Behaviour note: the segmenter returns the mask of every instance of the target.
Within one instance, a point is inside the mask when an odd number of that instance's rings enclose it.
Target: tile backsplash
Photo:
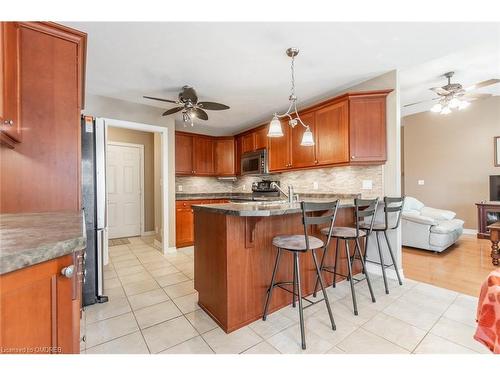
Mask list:
[[[283,187],[292,185],[297,193],[361,193],[364,198],[383,197],[383,166],[378,165],[376,166],[353,166],[322,168],[288,172],[270,175],[264,178],[274,180],[278,180]],[[251,186],[253,181],[259,181],[264,177],[238,177],[236,181],[220,180],[214,177],[176,177],[176,192],[181,193],[213,193],[236,192],[251,192]],[[363,189],[363,181],[371,181],[372,189]],[[182,185],[182,192],[178,189]]]

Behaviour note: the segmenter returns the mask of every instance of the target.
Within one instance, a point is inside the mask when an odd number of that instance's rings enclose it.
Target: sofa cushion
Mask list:
[[[430,207],[425,207],[421,208],[420,213],[424,216],[430,217],[435,219],[438,220],[451,220],[455,218],[456,214],[455,212],[447,210],[438,209]]]
[[[402,218],[413,222],[425,225],[435,225],[439,223],[435,220],[435,219],[418,214],[420,213],[410,212],[406,212],[406,211],[402,214]]]
[[[421,202],[415,198],[411,197],[405,197],[404,205],[403,207],[403,211],[412,210],[420,211],[425,205]]]
[[[443,221],[439,221],[437,225],[432,226],[430,229],[431,233],[447,234],[454,231],[461,230],[462,230],[464,223],[465,222],[459,219],[452,219],[454,220]]]

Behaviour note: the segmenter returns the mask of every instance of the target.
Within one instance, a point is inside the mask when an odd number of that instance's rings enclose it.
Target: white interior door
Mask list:
[[[141,190],[142,180],[142,149],[136,146],[130,146],[119,144],[108,143],[107,148],[107,160],[106,181],[108,205],[108,226],[110,239],[117,238],[137,236],[141,234],[141,208],[142,194]]]

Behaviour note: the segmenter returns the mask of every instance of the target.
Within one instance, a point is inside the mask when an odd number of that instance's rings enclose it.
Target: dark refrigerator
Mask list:
[[[99,119],[96,120],[86,115],[81,121],[81,153],[82,201],[85,217],[87,244],[85,255],[85,261],[83,291],[83,306],[105,302],[109,299],[104,294],[103,267],[107,257],[107,236],[106,213],[105,168],[105,126],[103,121]]]

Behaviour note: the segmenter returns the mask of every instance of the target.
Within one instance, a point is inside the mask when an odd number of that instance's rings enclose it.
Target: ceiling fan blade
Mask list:
[[[166,99],[159,98],[147,96],[143,96],[143,98],[155,100],[166,102],[178,104],[178,101],[177,101]]]
[[[230,108],[229,106],[220,103],[212,102],[199,102],[197,105],[201,108],[202,108],[206,110],[226,110]]]
[[[440,99],[441,98],[432,98],[434,99],[425,100],[412,103],[404,105],[403,106],[403,107],[407,107],[423,103],[429,102]]]
[[[500,79],[489,79],[475,84],[466,88],[465,91],[469,91],[480,88],[492,85],[500,82]]]
[[[448,95],[450,92],[440,87],[432,87],[434,88],[430,88],[430,90],[438,94],[439,95]]]
[[[208,115],[206,112],[199,108],[192,108],[191,111],[195,114],[196,118],[203,120],[208,120]]]
[[[185,86],[184,85],[183,90],[179,96],[183,98],[182,99],[186,101],[189,100],[193,103],[197,103],[198,99],[195,89],[189,86]]]
[[[174,107],[176,108],[172,108],[166,111],[162,114],[162,116],[166,116],[180,111],[185,107]]]
[[[492,94],[484,93],[468,93],[463,96],[466,100],[474,100],[481,99],[492,96]]]

